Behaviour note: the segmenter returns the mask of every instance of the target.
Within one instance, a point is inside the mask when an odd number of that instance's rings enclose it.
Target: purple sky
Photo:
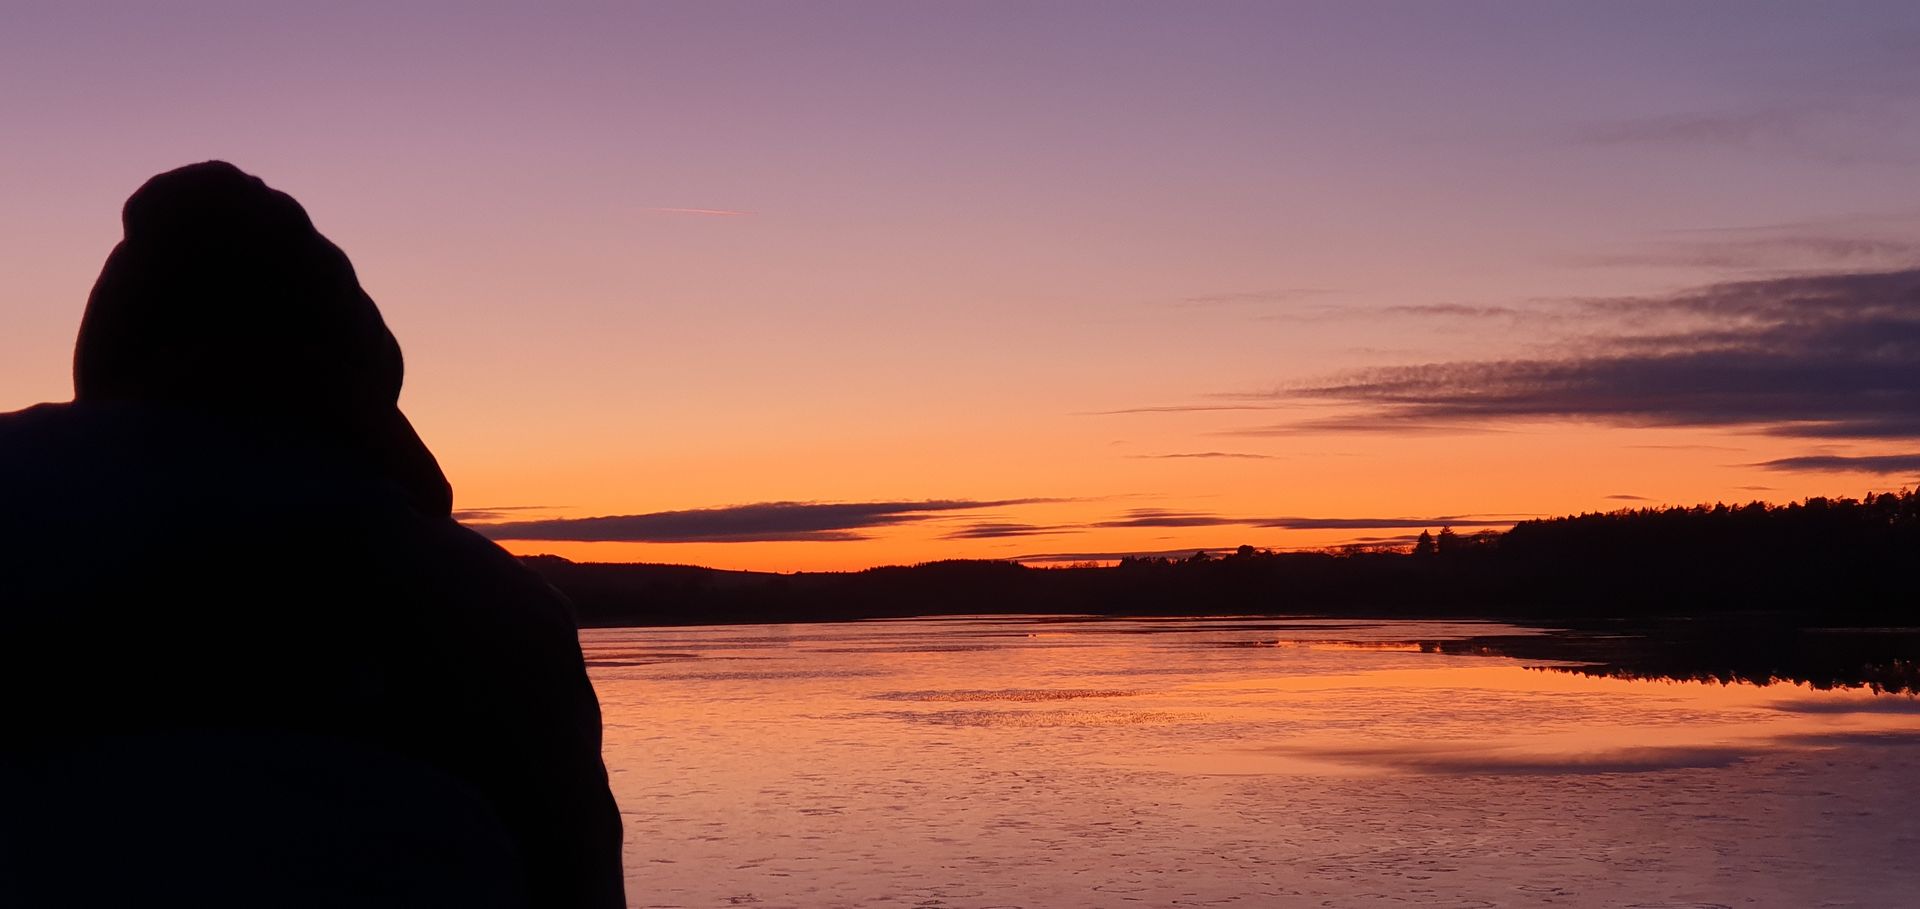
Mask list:
[[[1920,439],[1889,430],[1850,437],[1778,429],[1847,396],[1848,340],[1916,319],[1912,298],[1843,281],[1848,316],[1812,325],[1821,350],[1780,347],[1809,324],[1804,299],[1736,312],[1699,306],[1689,287],[1913,269],[1920,255],[1920,3],[734,4],[7,4],[0,30],[0,409],[68,397],[67,356],[86,290],[117,233],[117,206],[147,175],[197,159],[226,158],[293,193],[353,259],[409,352],[408,408],[469,507],[547,506],[538,519],[653,514],[770,503],[1022,502],[953,526],[950,510],[902,524],[918,532],[774,543],[585,544],[601,557],[724,562],[755,567],[857,564],[945,552],[986,555],[1326,540],[1279,530],[1219,540],[1218,524],[1116,528],[1132,510],[1335,519],[1566,511],[1648,501],[1796,495],[1911,482]],[[1631,395],[1653,336],[1665,358],[1736,329],[1768,380],[1829,390],[1802,401]],[[1462,415],[1458,399],[1518,385],[1521,402]],[[1519,375],[1486,366],[1515,360],[1582,369]],[[1044,541],[992,535],[1010,526],[1056,530]],[[1858,419],[1911,419],[1903,398]],[[1415,381],[1427,397],[1406,401],[1387,381]]]

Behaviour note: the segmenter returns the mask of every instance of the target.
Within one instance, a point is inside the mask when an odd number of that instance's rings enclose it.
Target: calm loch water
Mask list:
[[[588,630],[581,637],[606,715],[606,755],[626,823],[629,900],[634,907],[1103,907],[1910,906],[1920,897],[1920,698],[1864,692],[1595,678],[1501,657],[1427,653],[1411,642],[1517,631],[1479,623],[1239,619],[1110,620],[998,616],[814,625]]]

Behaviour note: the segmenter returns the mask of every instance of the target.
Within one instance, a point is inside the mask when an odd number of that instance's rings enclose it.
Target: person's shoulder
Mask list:
[[[529,622],[572,633],[576,625],[572,605],[555,587],[497,544],[448,517],[421,514],[409,508],[407,520],[385,522],[386,532],[397,537],[387,551],[399,554],[427,584],[469,616],[490,613],[516,624]]]
[[[43,437],[71,428],[76,422],[75,407],[69,403],[43,403],[10,412],[0,412],[0,451],[11,450],[38,437]]]
[[[70,403],[45,402],[10,412],[0,412],[0,428],[10,431],[44,422],[48,420],[59,419],[61,415],[70,413],[75,406]]]
[[[203,436],[214,434],[213,429],[190,413],[167,408],[120,402],[50,402],[0,414],[0,451],[18,456],[41,452],[54,453],[66,449],[108,449],[170,435]]]
[[[46,403],[0,414],[0,484],[12,488],[31,488],[43,485],[48,479],[86,471],[93,462],[110,453],[129,448],[128,436],[130,428],[116,411],[70,403]]]
[[[477,562],[485,564],[490,573],[509,586],[520,601],[536,603],[545,621],[564,625],[570,634],[577,624],[572,603],[544,578],[496,543],[471,529],[448,520],[453,524],[458,546]]]

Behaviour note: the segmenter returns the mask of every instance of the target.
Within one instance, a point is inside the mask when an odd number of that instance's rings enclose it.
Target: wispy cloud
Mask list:
[[[1889,227],[1910,228],[1920,221],[1920,206],[1907,205],[1869,210],[1860,210],[1773,222],[1669,228],[1662,232],[1666,235],[1684,237],[1733,238],[1764,236],[1852,233],[1884,229]]]
[[[1402,534],[1358,536],[1345,539],[1342,543],[1374,546],[1383,545],[1401,545],[1416,542],[1419,534],[1404,533]]]
[[[1318,418],[1287,423],[1243,427],[1214,431],[1207,435],[1234,437],[1286,437],[1327,433],[1383,434],[1401,435],[1430,434],[1440,435],[1461,434],[1504,433],[1511,430],[1459,421],[1453,422],[1421,422],[1397,417],[1387,420],[1371,415]]]
[[[1192,512],[1181,512],[1157,508],[1131,509],[1119,517],[1094,523],[1088,526],[1103,528],[1136,528],[1143,527],[1166,528],[1228,525],[1250,523],[1246,520],[1218,515]]]
[[[1240,527],[1280,530],[1412,530],[1451,526],[1463,528],[1504,528],[1536,515],[1463,514],[1402,517],[1381,517],[1241,516],[1195,511],[1181,511],[1159,508],[1136,508],[1109,519],[1080,524],[1039,524],[993,521],[976,523],[948,533],[947,539],[984,539],[1068,533],[1089,530],[1212,527]]]
[[[1692,269],[1705,268],[1737,270],[1754,269],[1776,272],[1787,270],[1871,269],[1901,267],[1920,260],[1920,243],[1911,239],[1831,235],[1790,235],[1771,237],[1706,240],[1691,238],[1644,244],[1625,251],[1576,257],[1573,264],[1598,267],[1662,267]]]
[[[963,540],[970,539],[990,539],[1061,534],[1080,530],[1079,525],[1041,525],[1011,522],[981,522],[962,527],[943,535],[945,539]]]
[[[1469,318],[1513,318],[1534,313],[1509,306],[1499,305],[1477,305],[1457,303],[1438,303],[1434,304],[1413,304],[1382,307],[1369,312],[1387,315],[1402,315]]]
[[[1578,144],[1607,148],[1688,149],[1729,151],[1780,156],[1829,165],[1908,165],[1920,160],[1920,132],[1911,124],[1917,108],[1910,91],[1865,94],[1733,110],[1666,113],[1593,124],[1574,133]]]
[[[1630,494],[1610,494],[1603,497],[1609,500],[1634,501],[1651,501],[1648,497]]]
[[[1852,456],[1822,455],[1793,457],[1772,460],[1746,465],[1770,470],[1800,472],[1839,472],[1885,474],[1906,473],[1920,471],[1920,454]]]
[[[472,525],[472,529],[494,540],[663,543],[700,542],[846,541],[868,539],[861,531],[922,521],[938,514],[1007,506],[1056,502],[1061,499],[1032,498],[984,501],[942,500],[846,503],[768,502],[718,508],[593,517],[508,522]]]

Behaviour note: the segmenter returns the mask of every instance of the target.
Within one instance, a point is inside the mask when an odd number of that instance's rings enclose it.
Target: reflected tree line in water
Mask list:
[[[1919,692],[1920,600],[1913,595],[1920,566],[1920,490],[1849,498],[1813,498],[1783,506],[1764,503],[1635,509],[1521,522],[1508,531],[1463,535],[1442,526],[1406,547],[1359,546],[1312,552],[1272,551],[1246,546],[1220,556],[1201,551],[1185,558],[1125,558],[1110,566],[1033,567],[998,561],[946,561],[842,573],[762,574],[678,566],[575,563],[547,555],[524,560],[573,599],[584,625],[818,621],[948,614],[1080,614],[1126,616],[1305,614],[1393,617],[1480,617],[1545,623],[1569,630],[1551,635],[1431,643],[1434,649],[1592,662],[1596,673],[1723,682],[1785,680]]]
[[[1658,680],[1726,685],[1800,683],[1817,689],[1864,688],[1880,693],[1920,694],[1920,629],[1896,627],[1839,627],[1806,624],[1806,616],[1790,614],[1730,614],[1680,618],[1587,619],[1571,623],[1572,627],[1537,635],[1501,635],[1455,640],[1418,642],[1427,652],[1515,657],[1524,660],[1565,661],[1584,665],[1545,665],[1547,671],[1632,680]]]

